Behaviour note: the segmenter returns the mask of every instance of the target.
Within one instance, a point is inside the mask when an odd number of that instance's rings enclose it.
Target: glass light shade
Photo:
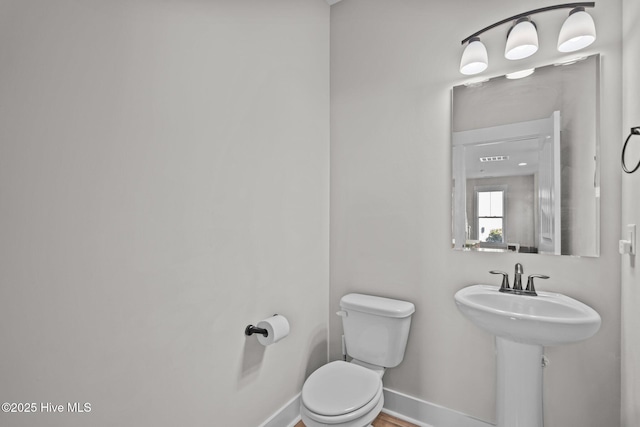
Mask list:
[[[505,50],[505,58],[512,60],[522,59],[533,55],[538,49],[538,37],[536,27],[531,21],[524,17],[522,20],[518,20],[515,25],[510,31],[507,40]]]
[[[460,65],[460,72],[465,75],[472,75],[477,74],[485,70],[488,66],[488,56],[486,48],[479,38],[475,37],[469,40],[469,42],[463,52]]]
[[[565,21],[560,31],[557,48],[561,52],[573,52],[585,48],[594,42],[596,38],[596,31],[593,19],[583,8],[576,8],[571,11],[569,16]]]

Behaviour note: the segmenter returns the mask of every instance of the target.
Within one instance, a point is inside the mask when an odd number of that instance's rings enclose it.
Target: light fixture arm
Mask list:
[[[461,43],[463,45],[471,39],[471,38],[476,37],[485,32],[498,26],[517,20],[517,19],[544,12],[553,10],[570,8],[571,9],[578,7],[595,7],[595,2],[579,2],[575,3],[570,3],[557,5],[536,9],[515,15],[511,17],[502,20],[487,27],[486,27],[464,39]]]

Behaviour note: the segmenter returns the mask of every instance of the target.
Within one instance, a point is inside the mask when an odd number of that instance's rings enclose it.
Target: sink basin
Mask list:
[[[486,285],[473,285],[462,289],[455,294],[455,301],[460,311],[475,324],[486,331],[497,336],[520,343],[545,346],[566,344],[587,339],[595,334],[600,328],[601,318],[595,310],[579,301],[558,293],[538,292],[538,296],[518,295],[498,292],[498,287]]]

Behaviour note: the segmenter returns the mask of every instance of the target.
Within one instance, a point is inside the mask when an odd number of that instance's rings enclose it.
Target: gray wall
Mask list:
[[[495,419],[495,359],[493,339],[460,316],[452,298],[456,290],[474,283],[498,283],[487,271],[493,269],[512,271],[515,262],[523,262],[526,273],[548,273],[552,279],[540,283],[539,289],[561,291],[594,307],[603,317],[601,332],[586,342],[545,350],[552,363],[545,369],[545,427],[585,426],[590,427],[615,426],[620,423],[620,264],[617,249],[620,226],[620,196],[619,145],[621,122],[621,0],[601,0],[593,11],[598,30],[598,42],[579,54],[602,53],[602,97],[601,120],[602,144],[602,241],[600,258],[579,258],[522,254],[493,254],[450,251],[451,240],[450,135],[451,88],[466,81],[458,72],[462,38],[495,21],[535,7],[529,0],[506,0],[429,2],[420,0],[344,0],[331,8],[331,312],[336,312],[340,296],[352,290],[406,299],[417,305],[404,363],[385,374],[385,384],[392,389],[491,421]],[[565,57],[556,51],[556,37],[567,12],[550,12],[539,17],[540,51],[533,57],[513,63],[502,58],[507,25],[484,36],[491,62],[486,77],[550,63]],[[331,316],[330,357],[339,358],[341,326],[338,317]]]
[[[638,328],[640,324],[640,274],[639,270],[640,250],[634,258],[624,254],[621,260],[622,278],[622,427],[635,427],[640,425],[640,332]],[[638,70],[640,70],[640,27],[637,23],[640,18],[640,3],[636,0],[623,0],[623,97],[624,119],[620,139],[626,138],[631,127],[640,126],[640,83],[638,79]],[[626,224],[636,224],[640,231],[640,170],[632,175],[622,174],[622,226],[621,237],[627,238]],[[633,167],[640,159],[640,137],[634,136],[631,141],[627,155],[629,167]]]
[[[0,2],[0,325],[0,394],[2,402],[91,402],[90,414],[0,414],[1,426],[221,426],[256,427],[298,393],[308,373],[327,360],[329,133],[329,6],[322,0],[170,0],[166,1],[54,0],[4,0]],[[291,336],[265,349],[242,334],[245,326],[278,312],[291,322]]]

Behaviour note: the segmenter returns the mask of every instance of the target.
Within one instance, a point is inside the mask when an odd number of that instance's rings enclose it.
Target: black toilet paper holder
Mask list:
[[[250,336],[254,334],[261,334],[265,337],[268,337],[268,332],[265,328],[260,328],[251,324],[249,324],[245,329],[245,334],[246,336]],[[277,313],[272,316],[277,316],[278,314]]]
[[[250,336],[254,334],[254,333],[261,334],[265,337],[268,337],[268,331],[265,329],[256,327],[256,326],[249,324],[245,329],[245,334],[246,336]]]

